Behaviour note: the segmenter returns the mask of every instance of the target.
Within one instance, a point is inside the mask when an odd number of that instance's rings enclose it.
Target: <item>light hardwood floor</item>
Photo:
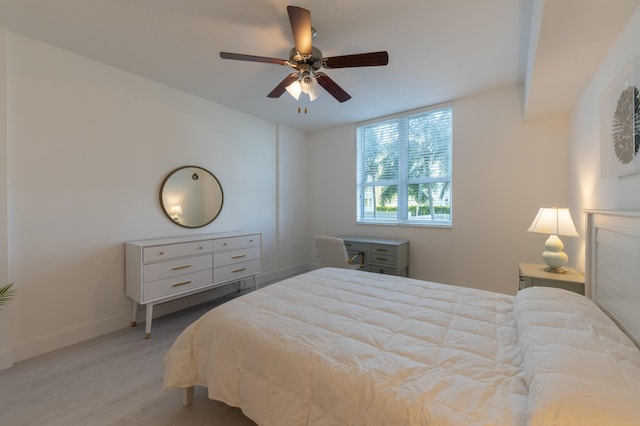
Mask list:
[[[197,387],[192,407],[181,406],[183,392],[179,390],[163,390],[161,383],[163,371],[162,359],[177,335],[189,324],[211,308],[229,299],[228,297],[153,320],[152,339],[144,340],[144,325],[125,329],[15,364],[12,368],[0,372],[0,425],[9,426],[144,425],[188,426],[192,425],[249,426],[255,424],[237,409],[207,398],[206,389]]]

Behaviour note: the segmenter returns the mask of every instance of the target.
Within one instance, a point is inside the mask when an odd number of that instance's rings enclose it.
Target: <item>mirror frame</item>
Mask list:
[[[194,229],[206,226],[218,217],[222,210],[224,203],[224,192],[222,186],[216,176],[208,170],[202,167],[193,165],[186,165],[172,170],[164,179],[160,187],[159,198],[161,208],[164,213],[171,222],[181,227]],[[190,168],[197,169],[203,174],[210,176],[218,187],[220,191],[220,204],[218,209],[213,216],[204,223],[193,226],[183,224],[175,220],[168,208],[165,204],[163,195],[164,195],[166,185],[174,175],[182,170]]]

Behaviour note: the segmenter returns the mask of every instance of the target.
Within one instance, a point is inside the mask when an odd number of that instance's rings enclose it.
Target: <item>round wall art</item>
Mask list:
[[[630,163],[638,152],[640,145],[640,93],[637,87],[631,86],[623,90],[620,94],[617,103],[613,118],[612,127],[612,139],[614,151],[616,156],[621,163],[626,164]]]
[[[599,99],[600,109],[600,156],[602,177],[618,177],[640,172],[640,57],[631,61],[602,94]]]

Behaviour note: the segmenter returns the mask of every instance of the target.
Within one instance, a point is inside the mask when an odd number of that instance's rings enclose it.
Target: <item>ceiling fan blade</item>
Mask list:
[[[331,57],[323,59],[323,67],[328,68],[341,68],[356,67],[379,66],[383,66],[388,64],[388,53],[385,51],[380,51],[378,52],[364,53]]]
[[[294,6],[287,6],[287,10],[291,26],[296,49],[301,55],[311,55],[312,51],[312,33],[310,12],[308,10]]]
[[[298,79],[298,73],[292,73],[283,79],[267,96],[270,98],[278,98],[285,92],[287,87],[292,83]]]
[[[324,73],[316,73],[316,79],[319,85],[322,87],[337,100],[342,103],[352,98],[351,96],[346,92],[336,83]]]
[[[268,57],[249,55],[233,53],[225,52],[220,52],[220,58],[227,59],[238,60],[255,62],[268,63],[280,65],[288,65],[288,61],[281,59]]]

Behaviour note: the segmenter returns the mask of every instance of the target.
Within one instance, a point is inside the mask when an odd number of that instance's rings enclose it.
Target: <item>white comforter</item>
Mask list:
[[[612,320],[589,299],[564,290],[539,287],[527,288],[513,297],[482,291],[358,271],[322,269],[280,282],[217,307],[192,324],[180,335],[165,358],[164,387],[207,386],[210,398],[238,407],[260,425],[523,425],[630,426],[640,424],[640,351]]]
[[[241,408],[246,415],[261,425],[521,425],[527,421],[527,388],[521,373],[523,364],[512,306],[513,297],[484,291],[357,271],[325,268],[279,282],[215,308],[185,330],[165,357],[164,387],[207,386],[210,398]]]

